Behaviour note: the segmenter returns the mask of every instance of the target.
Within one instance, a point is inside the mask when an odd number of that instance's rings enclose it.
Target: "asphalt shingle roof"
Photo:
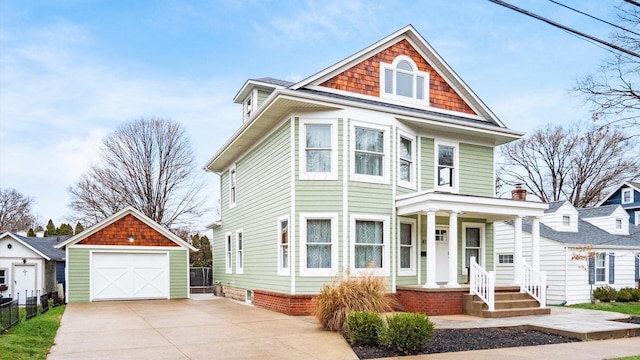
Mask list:
[[[11,234],[18,238],[22,241],[30,246],[53,260],[59,261],[65,259],[65,250],[55,248],[54,246],[63,241],[71,237],[69,236],[39,237],[27,237],[15,234]]]
[[[545,210],[545,213],[553,213],[557,211],[566,201],[567,200],[560,200],[562,201],[558,201],[552,202],[548,204],[549,206],[547,210]]]
[[[616,209],[620,205],[616,204],[614,205],[610,205],[602,206],[598,207],[577,209],[579,213],[579,218],[584,218],[603,217],[611,215]]]

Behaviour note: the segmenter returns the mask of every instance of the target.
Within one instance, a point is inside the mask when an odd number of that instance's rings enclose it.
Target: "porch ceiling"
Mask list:
[[[436,211],[437,215],[447,216],[452,212],[458,212],[460,217],[481,218],[486,219],[490,222],[512,219],[517,216],[526,217],[541,217],[549,206],[545,203],[537,202],[520,201],[508,199],[463,195],[431,191],[417,193],[400,196],[396,198],[397,215],[402,216],[428,212],[426,211]]]

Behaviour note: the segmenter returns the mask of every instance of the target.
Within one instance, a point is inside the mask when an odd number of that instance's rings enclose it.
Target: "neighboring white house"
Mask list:
[[[0,234],[0,295],[5,298],[17,298],[20,293],[19,302],[23,305],[26,297],[40,295],[57,290],[57,283],[64,283],[64,266],[65,254],[63,250],[53,247],[68,237],[27,237],[9,232]]]
[[[619,289],[625,287],[637,287],[639,278],[640,236],[640,228],[628,222],[628,213],[619,205],[613,205],[584,209],[576,209],[567,201],[549,203],[549,208],[540,220],[540,270],[546,271],[548,288],[547,299],[548,304],[572,304],[590,301],[590,289],[606,285]],[[513,222],[495,222],[495,265],[497,282],[502,283],[513,281],[513,245],[514,231]],[[531,260],[531,222],[525,219],[522,226],[523,234],[523,256],[529,264]],[[576,260],[576,255],[585,255],[589,253],[593,254],[590,260],[586,256]],[[586,251],[580,248],[586,246],[591,246]]]

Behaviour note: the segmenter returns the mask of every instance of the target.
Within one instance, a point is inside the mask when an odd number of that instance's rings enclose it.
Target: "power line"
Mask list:
[[[489,0],[489,1],[534,18],[537,19],[564,30],[582,37],[586,38],[604,45],[611,48],[635,57],[640,58],[640,54],[634,52],[603,40],[585,33],[579,31],[546,18],[510,4],[500,0]],[[631,0],[624,0],[627,1],[633,1]]]
[[[554,0],[548,0],[551,2],[555,4],[571,10],[596,20],[617,28],[631,33],[640,36],[640,34],[633,31],[625,28],[618,25],[599,18],[571,7],[558,2]]]

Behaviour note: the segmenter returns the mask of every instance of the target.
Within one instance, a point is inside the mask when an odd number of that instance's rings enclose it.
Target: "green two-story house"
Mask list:
[[[387,278],[390,293],[408,285],[453,292],[468,283],[471,257],[486,271],[494,268],[493,225],[494,221],[542,217],[546,204],[495,198],[495,147],[519,138],[524,134],[507,128],[442,59],[413,27],[409,25],[345,59],[297,83],[265,78],[248,80],[233,99],[242,106],[242,122],[240,127],[206,164],[206,170],[220,175],[221,219],[213,224],[214,280],[224,288],[225,295],[289,314],[309,314],[312,296],[335,277],[348,271],[355,276],[365,271]]]

